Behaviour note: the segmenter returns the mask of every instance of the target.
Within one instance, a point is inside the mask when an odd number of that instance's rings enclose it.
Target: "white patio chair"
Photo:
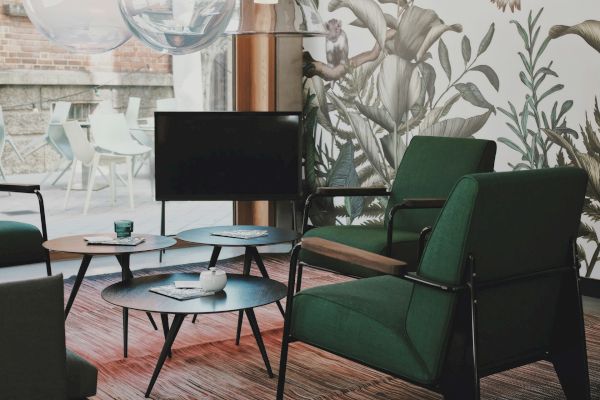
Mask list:
[[[111,192],[111,201],[113,205],[116,203],[116,184],[115,177],[116,173],[115,168],[117,164],[125,164],[128,172],[128,177],[126,184],[128,188],[130,205],[133,209],[133,182],[131,160],[133,156],[124,156],[108,153],[104,153],[97,151],[87,138],[87,134],[81,127],[77,121],[70,121],[63,124],[65,132],[73,150],[74,158],[71,168],[71,176],[68,184],[64,202],[64,209],[67,208],[70,195],[75,179],[76,171],[78,165],[89,168],[88,182],[85,199],[83,213],[87,214],[90,204],[96,176],[99,173],[106,178],[100,167],[107,164],[109,168],[109,176],[108,180]]]
[[[133,139],[129,132],[129,128],[124,114],[103,114],[99,115],[94,115],[90,118],[92,137],[97,148],[116,155],[127,156],[145,156],[151,152],[153,148],[141,144],[137,141]]]
[[[178,107],[176,98],[166,98],[164,99],[157,99],[156,102],[156,111],[177,111]]]
[[[0,176],[5,182],[6,179],[2,164],[2,160],[1,160],[6,144],[10,145],[13,149],[16,155],[22,163],[24,160],[13,141],[8,135],[6,131],[6,126],[4,120],[2,107],[0,107]]]

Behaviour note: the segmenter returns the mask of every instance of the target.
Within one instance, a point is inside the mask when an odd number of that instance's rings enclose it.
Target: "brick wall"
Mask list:
[[[113,51],[104,54],[94,55],[72,53],[65,49],[48,41],[43,35],[36,30],[27,17],[9,16],[4,12],[0,12],[0,69],[8,70],[14,69],[63,70],[126,72],[134,71],[148,65],[150,71],[158,73],[171,73],[171,57],[161,54],[146,47],[134,37],[125,44]],[[20,2],[11,2],[15,5]]]

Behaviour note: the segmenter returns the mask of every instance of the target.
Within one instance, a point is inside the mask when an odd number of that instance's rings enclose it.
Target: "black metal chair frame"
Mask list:
[[[467,276],[466,285],[452,286],[419,277],[412,273],[402,274],[399,278],[440,291],[460,294],[455,322],[442,373],[435,385],[426,385],[352,359],[358,363],[443,395],[445,400],[471,400],[480,399],[480,379],[496,373],[542,360],[548,361],[553,364],[564,392],[569,400],[591,400],[582,303],[579,283],[580,279],[579,270],[580,266],[576,248],[575,240],[572,240],[572,264],[535,273],[531,273],[493,281],[477,282],[476,264],[473,256],[469,255],[466,266]],[[570,276],[574,283],[568,287],[568,304],[561,304],[563,320],[555,328],[555,336],[550,347],[541,351],[527,355],[516,361],[490,369],[481,369],[478,362],[477,301],[478,289],[494,287],[554,274],[564,274]],[[301,242],[293,249],[290,264],[288,288],[276,400],[283,400],[289,344],[298,340],[291,335],[291,320],[295,290],[294,289],[299,254],[301,247]],[[345,358],[351,359],[343,355],[335,354]]]
[[[39,203],[40,214],[43,242],[48,240],[46,220],[44,202],[42,195],[40,191],[40,185],[18,184],[0,184],[0,192],[27,193],[36,195]],[[45,262],[47,275],[51,276],[52,274],[49,251],[46,249],[44,249],[45,255],[46,255],[45,260],[39,260]]]
[[[392,193],[385,187],[357,187],[353,188],[333,187],[318,187],[316,191],[308,196],[306,200],[303,215],[302,235],[312,228],[308,224],[310,209],[315,198],[329,197],[363,197],[370,196],[389,197]],[[386,256],[391,257],[393,239],[394,223],[394,219],[398,211],[406,209],[441,209],[445,203],[446,199],[404,199],[402,202],[395,205],[389,210],[388,215]],[[300,291],[302,278],[303,268],[305,266],[318,269],[326,269],[322,267],[315,266],[300,262],[297,267],[297,271],[296,291]],[[422,252],[427,236],[431,230],[431,227],[424,227],[420,234],[419,245],[419,257]]]

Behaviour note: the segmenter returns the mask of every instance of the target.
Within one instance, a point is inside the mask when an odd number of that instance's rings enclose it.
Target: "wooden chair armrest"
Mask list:
[[[406,273],[405,268],[407,264],[403,261],[394,259],[339,243],[316,237],[308,237],[301,240],[301,245],[302,249],[310,251],[326,257],[345,262],[347,262],[385,274],[397,276],[401,276]]]

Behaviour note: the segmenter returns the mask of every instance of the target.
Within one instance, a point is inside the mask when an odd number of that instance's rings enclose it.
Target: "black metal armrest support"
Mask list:
[[[0,184],[0,192],[7,192],[30,193],[35,193],[35,192],[40,190],[40,185],[20,184]]]
[[[420,261],[421,258],[424,251],[425,247],[428,237],[432,230],[432,226],[428,226],[428,227],[423,228],[420,233],[419,242],[419,251],[417,260]]]
[[[444,206],[446,199],[434,198],[424,198],[418,199],[414,198],[412,199],[405,199],[400,203],[393,206],[390,210],[388,215],[387,238],[387,256],[391,256],[393,238],[394,216],[399,210],[406,209],[426,209],[441,208]]]
[[[456,293],[467,289],[469,285],[450,285],[427,279],[419,276],[414,273],[408,273],[398,277],[400,278],[414,283],[420,285],[448,292]]]
[[[307,229],[310,208],[314,199],[319,197],[358,196],[389,196],[390,193],[386,187],[357,187],[353,188],[341,187],[320,187],[315,190],[316,191],[307,197],[303,214],[303,218],[302,233],[305,233]]]
[[[0,192],[30,193],[36,195],[38,200],[40,212],[42,235],[44,241],[48,240],[46,220],[45,214],[45,210],[43,198],[40,192],[40,185],[32,184],[0,184]]]

